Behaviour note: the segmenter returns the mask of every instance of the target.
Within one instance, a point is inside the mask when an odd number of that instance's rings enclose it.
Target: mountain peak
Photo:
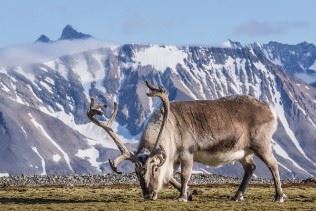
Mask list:
[[[72,27],[72,26],[68,24],[68,25],[65,26],[63,30],[61,35],[60,40],[68,40],[81,39],[85,39],[92,38],[92,36],[88,34],[85,34],[81,32],[79,32]]]
[[[257,48],[261,49],[263,46],[264,45],[258,42],[255,42],[249,45],[251,48]]]
[[[40,36],[36,41],[36,42],[40,42],[45,43],[51,42],[50,38],[47,36],[43,34],[41,35]]]
[[[223,46],[227,48],[243,48],[242,44],[241,43],[236,41],[231,41],[233,40],[229,39],[223,43]]]

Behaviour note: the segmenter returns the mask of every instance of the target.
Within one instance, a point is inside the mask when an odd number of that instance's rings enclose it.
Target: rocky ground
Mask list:
[[[97,175],[87,175],[83,176],[75,175],[70,175],[66,176],[56,175],[41,176],[37,175],[31,176],[26,176],[22,175],[20,176],[0,177],[0,187],[34,187],[57,186],[65,186],[69,187],[76,186],[88,186],[95,187],[111,185],[122,184],[138,184],[137,178],[135,174],[131,173],[129,174],[125,174],[119,175],[115,174]],[[238,184],[241,182],[241,178],[227,177],[223,176],[214,174],[194,174],[191,178],[191,185],[223,184]],[[290,184],[294,183],[298,184],[311,183],[316,183],[316,177],[304,179],[296,179],[282,180],[283,184]],[[256,178],[251,180],[251,184],[271,184],[273,180]],[[175,176],[179,181],[179,174]]]

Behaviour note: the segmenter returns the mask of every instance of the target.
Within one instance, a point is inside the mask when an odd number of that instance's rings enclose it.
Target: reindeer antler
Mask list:
[[[145,81],[146,84],[149,89],[150,89],[151,93],[147,93],[147,97],[148,96],[153,92],[160,93],[167,93],[166,89],[161,86],[157,86],[159,87],[157,88],[152,85],[147,81]],[[157,96],[159,95],[154,95]],[[149,96],[152,97],[154,96]]]
[[[105,124],[94,117],[96,115],[102,115],[104,114],[102,110],[101,109],[102,107],[106,107],[106,105],[103,106],[99,104],[95,103],[95,102],[94,98],[91,98],[90,108],[88,112],[87,113],[88,118],[95,124],[100,127],[104,129],[113,140],[117,146],[121,153],[121,155],[114,160],[109,159],[109,163],[113,171],[119,174],[123,173],[117,170],[118,165],[123,161],[126,160],[130,160],[134,163],[134,153],[130,152],[126,146],[124,144],[114,132],[112,128],[112,124],[114,119],[116,118],[117,110],[118,108],[117,103],[114,103],[114,109],[108,122]]]
[[[162,101],[164,110],[163,115],[163,119],[162,121],[160,130],[158,134],[156,142],[152,151],[151,150],[151,154],[157,154],[159,159],[160,159],[160,163],[159,166],[162,166],[164,163],[166,158],[166,154],[164,149],[161,144],[160,146],[161,139],[161,135],[164,129],[167,122],[168,117],[169,113],[169,109],[170,105],[168,97],[168,92],[164,88],[160,86],[157,88],[152,85],[147,81],[146,80],[146,84],[149,89],[150,92],[146,94],[148,95],[146,96],[153,97],[159,97],[161,100]]]

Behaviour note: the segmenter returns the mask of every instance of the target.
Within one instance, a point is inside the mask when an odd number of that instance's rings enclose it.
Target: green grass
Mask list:
[[[0,189],[0,209],[3,210],[67,210],[110,210],[114,211],[119,210],[154,210],[158,211],[179,210],[249,210],[316,210],[316,185],[288,185],[283,188],[288,197],[286,203],[273,203],[274,190],[272,186],[264,185],[250,185],[245,196],[245,201],[241,202],[234,202],[230,200],[238,186],[234,185],[226,185],[194,186],[193,188],[198,193],[194,196],[193,201],[185,203],[174,200],[178,195],[177,191],[171,188],[166,188],[161,192],[157,201],[143,201],[139,187],[133,186],[110,186],[99,188],[80,187],[64,188],[54,188],[50,187],[36,188],[12,188]]]

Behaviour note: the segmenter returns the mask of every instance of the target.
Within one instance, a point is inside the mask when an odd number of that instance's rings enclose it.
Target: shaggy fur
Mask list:
[[[251,155],[255,154],[265,162],[271,171],[275,182],[276,194],[275,201],[283,201],[285,197],[282,191],[281,186],[277,163],[272,153],[271,142],[272,136],[276,129],[277,121],[275,113],[269,104],[248,96],[235,96],[233,97],[227,97],[216,100],[174,102],[170,103],[170,113],[167,120],[163,134],[161,136],[161,144],[165,150],[167,155],[166,162],[159,170],[158,178],[153,178],[152,173],[147,173],[145,176],[148,186],[154,187],[151,191],[157,193],[164,184],[169,182],[179,189],[181,193],[179,198],[180,202],[188,200],[188,192],[187,185],[190,178],[194,161],[203,163],[209,165],[220,165],[236,161],[240,161],[244,168],[245,174],[241,185],[233,200],[243,200],[243,194],[255,168],[255,164]],[[154,148],[162,119],[161,110],[156,110],[150,119],[144,131],[139,145],[138,152],[148,149],[150,151]],[[173,178],[174,168],[181,164],[181,188]],[[150,181],[154,181],[160,183],[150,185]]]

